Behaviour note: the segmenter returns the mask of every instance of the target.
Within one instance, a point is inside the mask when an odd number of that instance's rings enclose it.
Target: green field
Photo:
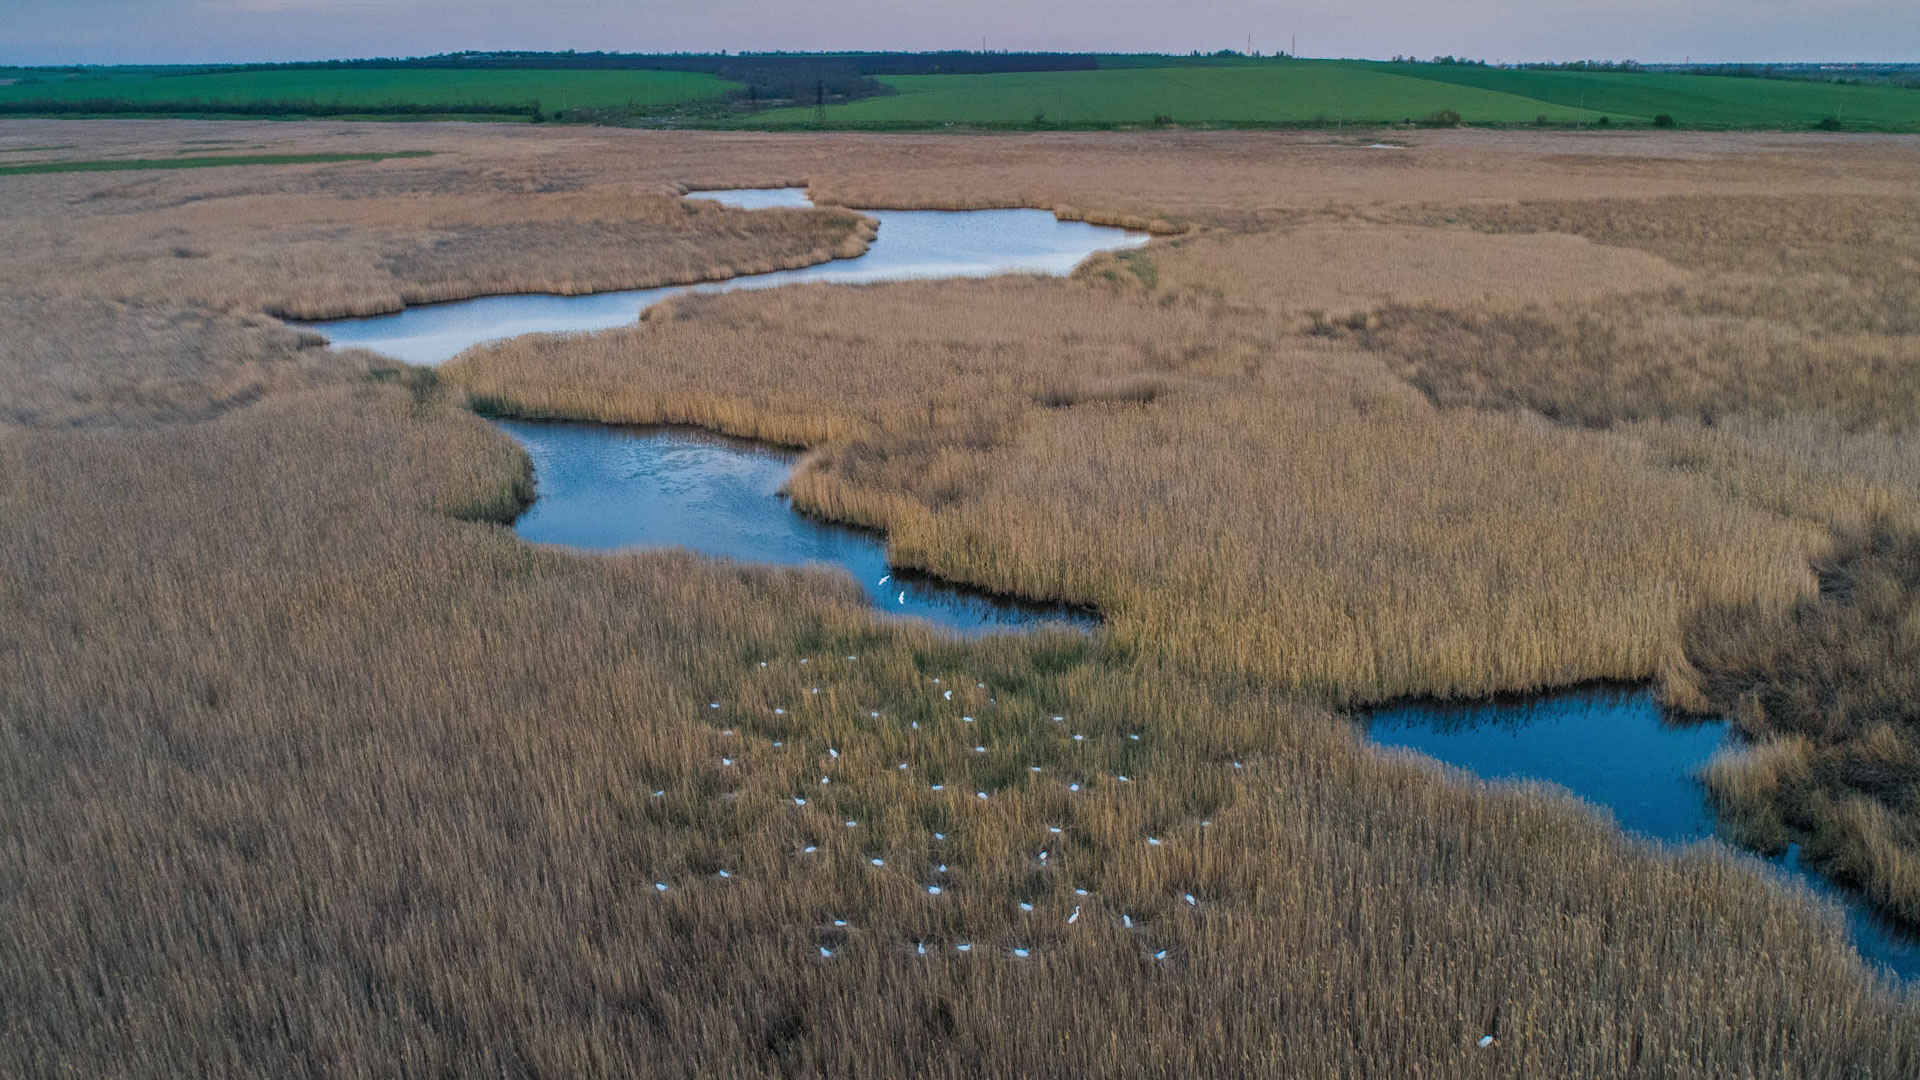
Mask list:
[[[502,112],[522,111],[536,100],[545,111],[582,108],[664,107],[718,96],[736,85],[703,73],[641,70],[460,70],[415,68],[245,71],[185,75],[106,69],[75,75],[18,73],[22,81],[0,87],[0,103],[31,101],[85,102],[95,100],[161,105],[179,103],[252,105],[293,102],[338,106],[377,106],[397,104],[432,106],[487,104],[500,106]]]
[[[1666,115],[1680,128],[1803,130],[1827,122],[1852,131],[1920,132],[1920,91],[1888,85],[1852,85],[1728,76],[1500,69],[1480,66],[1349,61],[1119,55],[1099,58],[1098,70],[879,76],[889,93],[827,106],[826,127],[898,131],[937,128],[1101,128],[1162,123],[1231,127],[1401,124],[1450,110],[1468,125],[1609,124],[1641,128]],[[207,112],[223,106],[255,115],[339,114],[358,109],[419,119],[438,114],[495,119],[525,118],[536,101],[544,119],[810,129],[818,120],[810,105],[737,115],[721,99],[745,88],[708,73],[635,69],[419,67],[279,69],[99,68],[77,73],[0,68],[0,112]]]
[[[1581,107],[1610,114],[1616,120],[1643,121],[1663,113],[1673,117],[1677,126],[1696,128],[1807,128],[1831,115],[1850,130],[1920,131],[1920,91],[1888,85],[1840,85],[1806,81],[1718,76],[1562,71],[1533,71],[1446,65],[1387,65],[1368,67],[1455,86],[1503,92],[1557,105]]]
[[[19,165],[0,165],[0,176],[77,172],[98,172],[190,169],[211,167],[332,163],[352,161],[376,161],[391,158],[409,158],[431,156],[431,151],[399,151],[386,153],[343,153],[188,156],[158,159],[105,159],[27,163]]]
[[[1831,115],[1853,130],[1920,131],[1920,92],[1892,87],[1852,86],[1728,77],[1501,70],[1479,67],[1330,61],[1240,61],[1022,74],[897,76],[881,80],[898,92],[828,108],[827,125],[852,128],[981,127],[1097,127],[1154,123],[1159,116],[1178,124],[1240,126],[1334,123],[1391,124],[1452,109],[1468,124],[1593,123],[1606,116],[1612,124],[1646,125],[1664,113],[1686,128],[1806,128]],[[770,110],[742,121],[750,126],[806,126],[815,121],[812,108]]]

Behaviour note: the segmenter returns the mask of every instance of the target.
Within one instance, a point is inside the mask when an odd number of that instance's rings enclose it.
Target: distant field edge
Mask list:
[[[428,157],[433,151],[411,150],[407,151],[352,153],[278,154],[183,157],[160,159],[112,159],[45,162],[0,166],[0,176],[58,173],[187,169],[228,166],[284,165],[350,162]]]

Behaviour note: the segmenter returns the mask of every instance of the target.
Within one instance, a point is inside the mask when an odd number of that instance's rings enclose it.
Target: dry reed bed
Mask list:
[[[676,300],[633,329],[586,337],[527,338],[471,351],[442,370],[487,410],[630,423],[695,423],[736,434],[819,447],[792,484],[798,504],[827,516],[887,529],[894,561],[1001,591],[1098,605],[1121,641],[1194,670],[1279,681],[1346,700],[1485,693],[1608,678],[1664,678],[1673,697],[1692,700],[1679,634],[1688,614],[1708,604],[1751,604],[1776,610],[1811,592],[1816,533],[1731,504],[1698,479],[1653,471],[1604,441],[1507,417],[1462,422],[1432,409],[1365,355],[1302,340],[1287,321],[1194,300],[1145,305],[1133,290],[1031,281],[827,289]]]
[[[843,580],[662,555],[577,559],[459,519],[505,518],[528,495],[525,458],[443,397],[435,379],[320,350],[299,378],[263,379],[251,405],[224,391],[247,347],[278,372],[287,343],[229,316],[121,321],[126,338],[47,363],[0,448],[0,608],[0,776],[16,842],[0,850],[0,981],[12,1012],[0,1070],[22,1073],[315,1072],[1122,1075],[1289,1073],[1906,1075],[1920,1052],[1913,1010],[1863,979],[1834,919],[1725,856],[1648,854],[1573,804],[1486,787],[1363,750],[1347,726],[1181,635],[1267,633],[1253,661],[1281,663],[1295,592],[1338,629],[1434,576],[1478,623],[1448,636],[1437,604],[1393,648],[1441,648],[1418,679],[1492,662],[1508,676],[1674,659],[1673,614],[1702,599],[1757,601],[1776,614],[1805,595],[1827,523],[1913,503],[1910,439],[1798,417],[1654,420],[1595,433],[1433,407],[1370,352],[1297,334],[1303,312],[1254,290],[1227,300],[1127,266],[1118,280],[812,291],[680,301],[635,331],[474,352],[447,371],[483,404],[608,418],[663,416],[822,448],[803,478],[923,536],[912,542],[984,577],[1099,578],[1048,553],[1078,535],[1139,629],[1098,640],[1023,638],[955,646],[874,618]],[[452,189],[564,223],[613,187],[809,176],[818,191],[1001,192],[1219,227],[1353,214],[1341,204],[1536,191],[1545,178],[1576,195],[1733,186],[1876,191],[1902,183],[1911,154],[1898,140],[1815,154],[1736,138],[1604,143],[1575,169],[1552,160],[1564,141],[1435,137],[1396,162],[1284,138],[940,139],[618,136],[413,126],[301,125],[302,145],[406,143],[445,155],[402,167],[27,185],[0,208],[9,237],[125,229],[191,246],[227,201],[313,196],[324,205]],[[1228,529],[1219,564],[1242,571],[1260,544],[1323,576],[1283,584],[1254,561],[1250,608],[1199,556],[1214,522]],[[155,278],[115,277],[102,241],[53,296],[133,304]],[[1521,584],[1531,613],[1604,617],[1562,645],[1494,617]],[[1548,580],[1517,529],[1581,561],[1577,588]],[[156,354],[180,369],[167,391],[97,408],[148,377]],[[1339,654],[1367,679],[1407,678],[1407,656]],[[1165,490],[1193,512],[1148,525],[1120,515]],[[101,124],[104,139],[254,126]],[[1010,483],[1021,468],[1080,504],[1042,503]],[[144,426],[203,420],[144,432],[30,430],[41,423]],[[1165,571],[1241,622],[1143,579]],[[353,225],[313,247],[322,262],[360,242]],[[1527,506],[1545,484],[1562,516]],[[1526,651],[1492,658],[1481,634]],[[943,860],[952,889],[923,891]]]
[[[436,1071],[521,1073],[1133,1075],[1344,1071],[1512,1075],[1654,1072],[1906,1073],[1920,1050],[1913,1013],[1870,990],[1831,920],[1724,856],[1651,856],[1568,802],[1456,781],[1358,747],[1354,735],[1310,706],[1233,685],[1210,688],[1127,652],[1065,636],[954,645],[876,619],[832,577],[737,568],[672,554],[586,559],[524,546],[502,529],[450,520],[477,505],[509,506],[524,466],[508,443],[421,387],[367,385],[273,396],[215,421],[143,434],[22,432],[0,442],[0,600],[20,616],[0,626],[1,763],[15,841],[6,847],[0,974],[13,1009],[0,1051],[8,1072],[116,1074]],[[986,802],[930,791],[934,780],[993,789]],[[951,888],[934,898],[923,887],[935,860],[948,862]]]

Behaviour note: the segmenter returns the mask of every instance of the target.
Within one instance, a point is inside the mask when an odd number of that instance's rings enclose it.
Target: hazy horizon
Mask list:
[[[1004,0],[933,9],[899,0],[858,0],[801,11],[769,11],[749,0],[667,0],[638,9],[597,0],[554,0],[537,6],[520,0],[432,0],[403,4],[350,0],[19,0],[0,44],[0,65],[221,63],[291,61],[422,55],[471,50],[670,52],[988,49],[1093,52],[1281,51],[1294,48],[1307,57],[1376,58],[1450,54],[1495,62],[1633,59],[1645,62],[1920,62],[1920,9],[1907,0],[1841,0],[1791,5],[1782,0],[1697,0],[1679,5],[1636,0],[1605,8],[1552,0],[1543,5],[1500,0],[1470,0],[1443,10],[1411,0],[1384,0],[1362,7],[1318,0],[1287,11],[1253,0],[1203,4],[1068,0],[1040,11]]]

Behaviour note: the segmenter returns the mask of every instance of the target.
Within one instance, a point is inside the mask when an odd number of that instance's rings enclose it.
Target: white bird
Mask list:
[[[1076,782],[1069,785],[1069,791],[1078,793],[1081,789],[1081,785]]]
[[[927,892],[931,895],[940,895],[942,891],[941,887],[937,885],[929,885],[927,888]]]
[[[1064,722],[1064,716],[1060,715],[1056,715],[1051,718],[1052,722],[1057,724]]]
[[[944,784],[931,784],[931,790],[936,792],[944,790]]]
[[[910,726],[912,730],[919,730],[920,726],[917,720],[910,722]]]
[[[667,793],[663,790],[657,790],[653,792],[652,798],[662,798]]]
[[[957,943],[955,947],[957,951],[964,953],[970,952],[972,948],[971,944],[967,943]]]
[[[1029,955],[1029,950],[1024,947],[1016,947],[1012,949],[1012,955],[1019,958],[1027,958]]]
[[[1030,902],[1026,902],[1020,902],[1019,906],[1023,912],[1030,912],[1034,910],[1034,905]]]
[[[1149,846],[1161,846],[1162,842],[1159,838],[1150,836],[1146,839]]]
[[[1130,778],[1125,775],[1116,775],[1116,779],[1118,782],[1125,783],[1130,782]]]
[[[1238,769],[1243,769],[1243,764],[1237,760],[1233,762],[1233,768]]]
[[[975,719],[971,716],[963,716],[963,722],[971,724],[975,722]]]
[[[877,583],[879,585],[884,585],[891,579],[891,575],[889,574],[882,577]]]
[[[1075,888],[1075,895],[1084,897],[1089,895],[1089,891],[1084,888]]]
[[[766,668],[769,664],[765,661],[759,662],[759,667]]]
[[[845,827],[850,828],[857,827],[858,823],[857,820],[849,819],[845,823]]]
[[[916,942],[916,951],[918,955],[925,956],[927,952],[924,942]]]
[[[976,794],[977,799],[983,800],[987,800],[989,797],[988,793],[984,791],[977,791]]]
[[[835,955],[833,951],[823,946],[819,946],[818,949],[819,953],[822,958],[831,958]]]
[[[1168,955],[1168,950],[1163,949],[1153,953],[1153,958],[1157,960],[1165,960]]]
[[[733,759],[723,756],[721,759],[721,763],[723,767],[730,767],[733,763]]]
[[[937,864],[937,872],[942,873],[946,873],[948,870],[948,864]]]
[[[783,741],[779,740],[774,740],[771,744],[773,748],[780,748],[784,745]]]
[[[1076,733],[1072,736],[1073,741],[1078,742],[1083,742],[1085,738],[1084,734]]]
[[[1197,906],[1197,899],[1190,893],[1183,894],[1184,900],[1189,906]]]
[[[820,783],[823,785],[829,785],[831,781],[829,776],[822,776]]]
[[[807,801],[804,797],[796,797],[793,798],[794,805],[798,806],[802,806],[806,805]]]
[[[1043,849],[1038,853],[1037,860],[1044,862],[1048,860],[1050,854],[1048,850]]]
[[[1030,771],[1034,773],[1038,773],[1042,771],[1042,767],[1038,765],[1030,765]]]
[[[857,661],[858,657],[857,655],[849,655],[845,658],[849,661]]]
[[[710,709],[718,710],[722,705],[718,701],[710,703]]]
[[[947,690],[943,692],[944,700],[951,700],[952,696],[952,690]]]
[[[1123,927],[1127,929],[1133,929],[1133,922],[1129,914],[1123,914]]]
[[[1058,835],[1064,831],[1060,826],[1048,826],[1048,831],[1052,834]]]
[[[812,687],[811,690],[811,694],[816,695],[820,692],[818,687]]]
[[[1484,1049],[1490,1047],[1495,1041],[1494,1036],[1490,1034],[1484,1034],[1477,1042],[1478,1047]]]
[[[974,753],[986,753],[986,748],[982,745],[977,745],[974,749]]]
[[[777,707],[773,710],[775,715],[785,715],[786,711],[783,707]]]
[[[835,748],[829,748],[829,753],[831,758],[837,759],[840,755],[839,751]]]
[[[977,683],[976,685],[977,689],[981,689],[983,690],[986,688],[984,683]]]
[[[810,854],[817,852],[817,846],[813,845],[807,845],[802,849],[804,853]]]
[[[799,662],[803,665],[810,664],[810,658],[802,658]]]
[[[904,591],[900,591],[897,598],[897,604],[904,605],[905,599]]]
[[[1130,733],[1128,737],[1130,741],[1140,741],[1141,737],[1138,733]]]
[[[900,762],[897,766],[897,770],[903,771],[908,768],[908,763],[904,762]]]
[[[932,837],[937,841],[944,841],[945,837],[944,833],[939,832],[935,832]]]
[[[833,925],[842,928],[846,927],[848,924],[847,920],[843,919],[833,919]]]
[[[1079,905],[1076,906],[1065,922],[1069,925],[1076,923],[1080,915],[1081,909]]]
[[[732,876],[729,871],[723,869],[718,871],[717,872],[717,876],[723,879],[727,879]]]
[[[1210,827],[1212,823],[1210,819],[1205,819],[1200,822],[1201,827]]]
[[[870,718],[874,718],[876,719],[880,717],[880,713],[877,711],[870,711]]]

